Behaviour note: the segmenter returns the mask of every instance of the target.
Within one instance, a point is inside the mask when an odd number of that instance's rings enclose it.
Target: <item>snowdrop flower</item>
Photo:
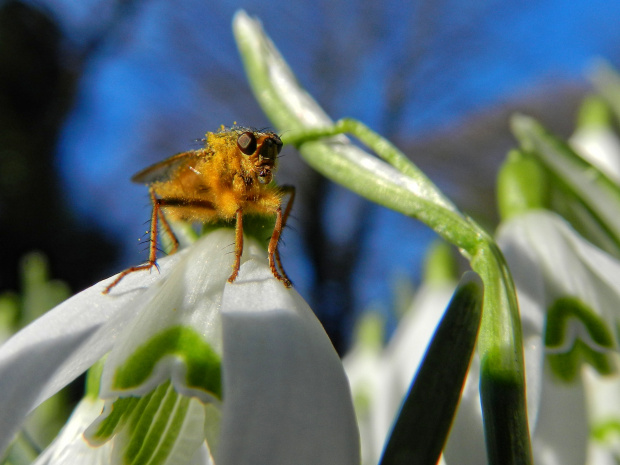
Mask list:
[[[155,459],[162,463],[271,464],[357,464],[359,460],[359,440],[349,387],[341,363],[318,320],[300,296],[274,279],[263,251],[255,241],[247,238],[240,273],[234,284],[227,283],[231,262],[230,245],[234,243],[234,231],[223,228],[209,233],[187,249],[160,261],[160,273],[137,272],[129,275],[107,295],[100,293],[114,278],[103,281],[69,299],[15,335],[0,348],[0,451],[6,448],[26,414],[106,355],[98,397],[86,396],[61,434],[41,457],[39,463],[142,463]]]
[[[614,373],[618,347],[616,330],[618,317],[620,263],[579,236],[562,218],[548,211],[535,210],[514,217],[503,223],[498,230],[498,242],[504,252],[516,283],[522,319],[528,393],[528,412],[532,433],[535,462],[542,464],[585,464],[589,446],[588,407],[582,379],[582,363],[587,362],[600,376]]]
[[[605,173],[616,183],[620,184],[620,140],[611,127],[611,116],[606,104],[599,97],[590,97],[585,100],[581,108],[578,128],[568,141],[582,157]]]
[[[615,376],[601,381],[601,376],[614,373],[618,355],[618,341],[614,330],[618,317],[620,263],[579,236],[563,219],[552,213],[541,210],[520,214],[503,223],[498,232],[498,241],[505,255],[516,282],[522,321],[527,384],[528,412],[535,463],[542,465],[608,463],[620,444],[617,435],[609,439],[614,423],[620,416],[620,384]],[[457,282],[446,280],[442,282],[425,283],[416,294],[416,298],[391,341],[381,354],[366,357],[366,365],[373,368],[366,378],[351,369],[356,351],[346,358],[345,363],[356,396],[362,386],[372,387],[360,426],[364,448],[363,464],[377,463],[398,409]],[[474,464],[487,463],[479,389],[480,359],[474,356],[457,412],[442,458],[444,463]],[[593,442],[590,435],[590,423],[601,430],[607,426],[605,441]]]

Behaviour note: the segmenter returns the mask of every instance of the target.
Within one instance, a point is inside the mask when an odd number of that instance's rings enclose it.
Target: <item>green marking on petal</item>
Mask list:
[[[561,380],[565,382],[572,382],[579,376],[582,363],[589,363],[600,375],[607,375],[614,372],[615,368],[608,355],[595,351],[582,341],[578,339],[568,352],[560,354],[548,354],[547,356],[552,372]]]
[[[572,318],[579,320],[583,326],[588,332],[594,343],[602,347],[609,349],[613,349],[613,337],[611,332],[607,325],[589,306],[579,299],[575,297],[563,297],[558,299],[552,304],[548,310],[547,319],[547,325],[545,333],[545,345],[548,347],[554,347],[562,345],[565,337],[565,332],[568,327],[569,320]]]
[[[136,429],[132,433],[131,440],[125,454],[126,463],[137,464],[148,463],[154,465],[164,461],[176,440],[188,408],[190,399],[176,393],[169,383],[163,386],[165,395],[159,402],[153,400],[149,403],[152,408],[149,414],[141,417]]]
[[[158,362],[165,356],[174,356],[182,359],[186,366],[186,386],[191,389],[198,389],[208,392],[221,399],[221,358],[206,341],[196,332],[192,328],[181,326],[174,326],[154,336],[146,343],[141,346],[127,359],[125,363],[117,368],[112,387],[119,390],[125,390],[137,387],[143,383],[149,378]]]
[[[362,384],[357,388],[353,394],[353,402],[355,410],[358,414],[365,415],[369,414],[372,403],[372,395],[371,390],[368,385]]]
[[[135,409],[130,418],[128,429],[129,442],[126,444],[124,456],[127,463],[133,463],[136,458],[147,446],[147,436],[152,429],[161,434],[161,424],[156,421],[156,415],[170,415],[170,411],[175,399],[169,393],[169,391],[175,392],[171,388],[170,381],[157,387],[153,392],[142,398],[140,408]],[[152,447],[152,443],[147,447]]]
[[[579,375],[581,363],[589,363],[599,374],[612,374],[616,369],[610,356],[614,346],[613,336],[611,331],[603,319],[594,313],[590,307],[580,300],[574,297],[564,297],[555,301],[548,310],[545,334],[545,346],[549,349],[558,348],[570,343],[570,347],[566,352],[546,354],[553,373],[561,380],[569,382],[575,379]],[[587,332],[587,338],[581,337],[572,341],[566,341],[573,335],[568,332],[572,325],[571,320],[578,320],[583,329]]]
[[[97,362],[88,370],[86,378],[85,389],[85,397],[94,400],[99,398],[100,381],[103,369],[104,364],[102,359]]]
[[[142,399],[133,397],[127,398],[120,398],[113,403],[112,410],[107,417],[97,421],[85,431],[85,436],[89,443],[94,446],[101,445],[110,439],[126,421]]]
[[[186,463],[205,438],[203,427],[205,419],[202,404],[195,400],[177,393],[169,380],[147,395],[140,397],[120,398],[114,402],[111,413],[99,423],[96,434],[86,434],[92,445],[98,445],[115,436],[115,446],[116,462],[129,465],[147,464],[154,465],[169,463]]]
[[[591,430],[591,434],[594,439],[602,442],[612,438],[620,436],[620,419],[612,419],[612,420],[601,422],[594,426]]]

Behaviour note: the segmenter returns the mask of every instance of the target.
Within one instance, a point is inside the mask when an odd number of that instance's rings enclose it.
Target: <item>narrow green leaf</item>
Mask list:
[[[390,437],[381,460],[381,465],[428,464],[436,464],[446,441],[458,404],[471,359],[479,328],[482,310],[483,287],[482,282],[478,275],[469,271],[463,277],[428,348],[422,363],[415,377]]]

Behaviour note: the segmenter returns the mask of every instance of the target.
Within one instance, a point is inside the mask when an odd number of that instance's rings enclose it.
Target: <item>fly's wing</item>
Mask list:
[[[201,159],[209,155],[205,148],[201,150],[196,150],[180,153],[153,165],[135,174],[131,179],[132,182],[144,184],[150,184],[156,182],[167,181],[174,177],[180,170],[189,169]]]

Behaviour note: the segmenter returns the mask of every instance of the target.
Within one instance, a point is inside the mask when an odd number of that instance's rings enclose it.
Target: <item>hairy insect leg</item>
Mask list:
[[[158,215],[161,222],[164,230],[170,240],[172,244],[169,254],[173,254],[177,251],[179,246],[179,242],[165,216],[161,208],[158,208]],[[159,199],[155,198],[156,202],[160,205],[164,203]]]
[[[282,192],[285,194],[289,194],[289,199],[286,207],[283,214],[282,219],[282,224],[281,229],[283,229],[286,225],[287,220],[292,209],[295,197],[295,187],[290,185],[286,185],[281,187]],[[275,256],[275,260],[284,280],[282,281],[286,284],[288,282],[287,288],[291,286],[291,282],[282,266],[278,245],[279,245],[279,240],[276,246],[274,256]]]
[[[232,267],[233,269],[232,273],[228,279],[230,283],[234,282],[238,275],[243,248],[243,213],[242,208],[238,208],[236,212],[235,237],[235,260]]]
[[[153,206],[150,225],[149,244],[149,256],[148,263],[142,265],[130,267],[119,274],[115,280],[102,291],[103,294],[108,294],[123,278],[129,274],[137,271],[150,269],[153,267],[157,267],[156,261],[157,243],[157,223],[158,217],[162,218],[166,230],[174,237],[172,231],[166,220],[163,220],[163,214],[161,211],[161,206],[152,189],[150,191],[150,195]],[[174,242],[178,245],[178,241],[174,238]]]
[[[271,270],[274,277],[282,282],[287,288],[291,288],[291,282],[287,277],[280,274],[276,266],[276,260],[281,268],[281,264],[279,259],[279,255],[277,251],[278,242],[283,226],[283,215],[281,207],[278,207],[276,211],[276,222],[273,233],[268,246],[268,257]]]

